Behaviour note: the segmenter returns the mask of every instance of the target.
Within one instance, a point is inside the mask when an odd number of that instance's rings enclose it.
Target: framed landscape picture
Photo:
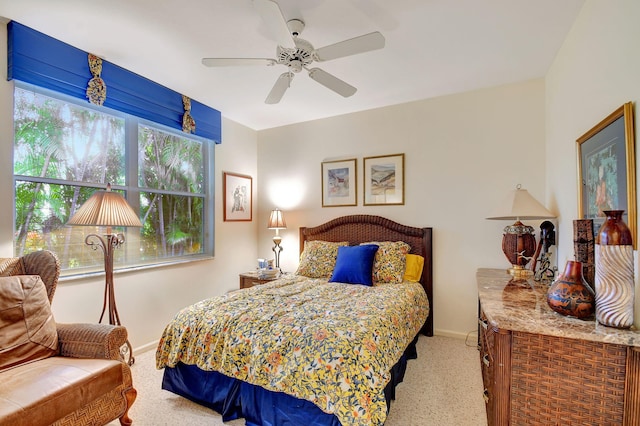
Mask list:
[[[252,177],[235,173],[223,172],[223,209],[224,221],[252,221]]]
[[[599,229],[605,218],[603,211],[610,210],[624,210],[623,219],[631,231],[634,247],[636,247],[636,187],[635,164],[635,150],[633,116],[633,108],[630,102],[623,105],[591,129],[577,140],[578,178],[578,209],[579,219],[593,219],[595,230]]]
[[[364,185],[364,205],[404,205],[404,154],[395,154],[393,155],[370,157],[364,157],[364,175],[363,179]]]
[[[357,159],[348,159],[342,160],[322,162],[321,166],[322,176],[322,207],[345,206],[357,206]]]

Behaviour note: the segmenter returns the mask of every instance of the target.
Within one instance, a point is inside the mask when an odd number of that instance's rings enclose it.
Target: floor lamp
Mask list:
[[[276,208],[277,209],[272,210],[270,216],[268,224],[268,229],[272,229],[276,231],[276,235],[273,237],[274,245],[272,249],[274,253],[275,257],[275,268],[281,271],[279,261],[282,248],[280,245],[281,241],[281,237],[279,235],[279,229],[286,229],[286,225],[282,211]]]
[[[125,240],[123,233],[112,234],[112,227],[141,227],[142,223],[135,212],[120,193],[112,192],[109,183],[105,191],[96,191],[76,212],[66,224],[71,225],[94,226],[106,226],[104,237],[94,233],[87,235],[84,242],[94,250],[101,249],[104,255],[105,285],[103,306],[99,321],[101,324],[107,309],[108,313],[109,324],[116,325],[121,325],[116,305],[113,278],[113,264],[114,250],[123,244]],[[126,350],[120,350],[124,360],[124,355],[128,350],[128,364],[132,365],[135,361],[131,344],[127,338],[126,345]]]

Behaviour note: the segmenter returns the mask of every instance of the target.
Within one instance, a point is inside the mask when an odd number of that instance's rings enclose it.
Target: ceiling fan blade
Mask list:
[[[293,78],[293,74],[289,72],[285,72],[279,76],[270,92],[265,100],[265,104],[275,104],[279,102],[290,85],[291,81]]]
[[[262,65],[271,66],[276,64],[276,60],[272,59],[264,58],[202,58],[202,64],[209,67],[215,67],[238,66],[247,66]]]
[[[314,80],[328,88],[344,97],[349,97],[356,93],[357,89],[354,87],[321,69],[317,68],[313,68],[309,70],[309,76]]]
[[[373,32],[368,34],[367,34],[350,39],[320,48],[316,50],[317,60],[320,61],[325,61],[338,58],[357,54],[379,49],[383,48],[385,45],[385,37],[379,32]]]
[[[296,46],[290,31],[288,27],[287,22],[283,15],[279,6],[275,1],[269,0],[253,0],[254,5],[258,11],[267,26],[279,45],[286,48],[295,48]]]

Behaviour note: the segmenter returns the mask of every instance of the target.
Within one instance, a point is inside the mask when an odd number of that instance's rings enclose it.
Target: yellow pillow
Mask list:
[[[419,255],[411,254],[406,254],[406,267],[404,276],[404,280],[412,282],[418,282],[421,277],[424,264],[424,257]]]

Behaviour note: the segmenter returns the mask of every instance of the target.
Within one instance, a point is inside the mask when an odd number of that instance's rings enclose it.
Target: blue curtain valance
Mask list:
[[[86,90],[88,81],[92,78],[88,63],[88,53],[16,22],[11,20],[8,25],[8,80],[15,79],[86,100]],[[177,129],[182,129],[182,118],[185,111],[181,94],[107,61],[102,61],[102,75],[107,87],[107,95],[104,106]],[[191,114],[196,124],[195,135],[221,143],[221,112],[191,99]]]

